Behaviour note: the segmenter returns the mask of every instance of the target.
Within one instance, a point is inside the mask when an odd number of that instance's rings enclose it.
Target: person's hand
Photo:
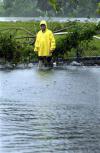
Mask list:
[[[50,50],[50,56],[52,56],[53,50]]]
[[[52,51],[54,50],[50,50],[50,53],[54,52]]]
[[[38,54],[38,51],[35,51],[36,54]]]

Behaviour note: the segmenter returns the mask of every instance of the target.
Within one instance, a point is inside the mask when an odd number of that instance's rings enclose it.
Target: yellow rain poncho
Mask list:
[[[45,24],[46,26],[46,28],[45,33],[44,31],[43,33],[41,29],[37,34],[36,38],[34,51],[37,52],[38,52],[38,56],[51,56],[51,52],[55,50],[55,45],[56,47],[55,43],[55,39],[51,30],[47,29],[47,27],[46,20],[45,22],[44,20],[40,22],[40,25]]]

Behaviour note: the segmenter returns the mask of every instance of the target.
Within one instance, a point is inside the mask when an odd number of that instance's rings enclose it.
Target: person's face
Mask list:
[[[46,25],[45,24],[41,24],[41,30],[44,31],[46,30]]]

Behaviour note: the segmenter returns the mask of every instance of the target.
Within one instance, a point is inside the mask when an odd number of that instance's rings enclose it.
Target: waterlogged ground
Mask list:
[[[0,153],[100,153],[100,67],[69,67],[65,70],[61,70],[38,71],[36,67],[29,69],[11,70],[6,70],[0,71]]]

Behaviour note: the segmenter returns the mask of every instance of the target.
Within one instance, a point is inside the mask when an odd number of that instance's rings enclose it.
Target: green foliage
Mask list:
[[[8,62],[14,63],[16,64],[21,62],[22,63],[27,63],[31,62],[35,61],[33,62],[37,61],[37,56],[33,50],[33,46],[29,44],[22,41],[18,41],[15,37],[16,37],[16,33],[15,32],[11,32],[7,31],[9,32],[1,32],[0,35],[0,58],[3,58],[5,62],[9,61]]]
[[[20,62],[25,63],[36,62],[38,57],[37,56],[33,50],[33,46],[32,46],[28,44],[24,44],[21,49],[20,52],[20,58],[21,56]]]
[[[96,13],[96,9],[99,14],[100,10],[99,5],[99,0],[3,0],[2,7],[3,5],[3,10],[1,7],[0,11],[2,16],[27,16],[31,17],[35,16],[55,16],[72,17],[94,17],[99,16]],[[98,7],[97,5],[98,3]]]
[[[0,33],[0,57],[4,58],[6,62],[7,61],[10,61],[15,60],[16,56],[18,56],[18,52],[19,53],[17,46],[18,48],[18,45],[14,37],[14,35],[8,32],[6,33]]]
[[[99,14],[100,16],[100,1],[98,4],[97,11],[96,9],[97,14]]]
[[[76,25],[75,26],[68,34],[65,35],[67,36],[61,36],[56,38],[57,46],[57,47],[54,53],[53,54],[54,58],[56,59],[60,57],[64,58],[65,55],[69,55],[68,54],[69,51],[70,53],[73,48],[74,50],[76,53],[75,53],[77,57],[82,56],[84,51],[88,46],[88,43],[91,42],[89,41],[93,39],[93,35],[97,34],[96,33],[96,26],[91,24],[92,25],[87,25],[83,26],[85,25],[80,26]]]
[[[53,53],[53,58],[56,59],[61,58],[66,59],[69,57],[77,56],[77,57],[81,56],[85,56],[89,55],[90,56],[95,55],[99,55],[100,57],[100,40],[93,40],[93,35],[95,35],[99,30],[100,24],[96,25],[93,23],[86,23],[70,22],[62,23],[52,22],[48,22],[48,27],[53,31],[58,31],[60,30],[66,32],[66,31],[69,32],[68,34],[64,35],[57,35],[55,36],[56,40],[56,49]],[[16,64],[20,62],[25,63],[33,62],[37,61],[37,56],[33,50],[34,46],[34,44],[32,44],[32,42],[34,43],[35,40],[31,38],[17,39],[15,37],[31,36],[25,32],[27,31],[22,30],[18,30],[12,29],[11,31],[11,27],[13,28],[20,27],[24,28],[24,29],[29,31],[34,35],[37,33],[40,28],[39,23],[40,22],[15,22],[17,23],[10,22],[2,23],[4,22],[0,23],[0,27],[2,27],[0,30],[4,31],[0,33],[0,58],[4,58],[5,60]],[[4,29],[9,29],[7,30],[2,30]]]
[[[58,12],[60,9],[61,8],[58,2],[56,1],[58,0],[49,0],[50,3],[56,12]]]
[[[100,34],[100,21],[97,26],[98,27],[96,27]]]

